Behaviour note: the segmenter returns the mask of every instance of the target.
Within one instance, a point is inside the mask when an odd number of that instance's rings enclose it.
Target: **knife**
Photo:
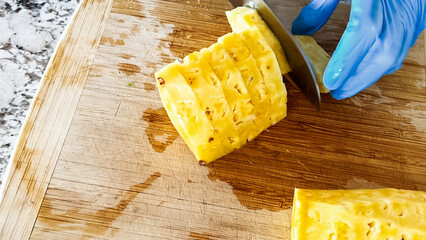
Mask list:
[[[319,88],[317,83],[315,75],[306,55],[304,53],[300,46],[292,35],[281,22],[277,16],[278,12],[273,11],[268,3],[263,0],[229,0],[234,7],[244,6],[256,9],[259,14],[279,40],[287,58],[292,71],[284,76],[295,83],[299,87],[301,91],[318,110],[320,109],[320,102],[321,100]]]

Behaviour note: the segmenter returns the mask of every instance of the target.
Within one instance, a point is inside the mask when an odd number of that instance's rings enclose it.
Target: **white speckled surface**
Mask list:
[[[38,87],[44,70],[64,29],[71,17],[78,4],[78,0],[50,0],[46,1],[36,0],[0,0],[0,179],[2,179],[11,154],[31,102]]]

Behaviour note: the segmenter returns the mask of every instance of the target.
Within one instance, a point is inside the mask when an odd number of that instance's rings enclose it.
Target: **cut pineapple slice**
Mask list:
[[[304,52],[308,58],[316,76],[317,82],[321,93],[327,93],[330,91],[325,86],[323,82],[323,75],[329,61],[330,57],[326,51],[320,46],[316,43],[315,39],[310,36],[296,35],[295,37],[298,41]]]
[[[227,17],[230,24],[234,32],[240,32],[248,29],[253,27],[257,27],[266,41],[272,49],[278,61],[281,73],[283,75],[291,71],[288,61],[285,56],[285,54],[278,39],[261,18],[255,9],[250,8],[246,7],[239,7],[227,12],[226,13]]]
[[[198,52],[194,52],[184,58],[184,63],[178,66],[180,72],[185,78],[188,84],[192,89],[200,104],[202,111],[208,118],[211,122],[216,133],[216,137],[211,137],[209,142],[219,144],[222,148],[222,156],[241,146],[242,142],[238,136],[233,119],[234,115],[229,106],[223,90],[222,84],[204,57],[202,53]],[[207,162],[204,158],[203,160]]]
[[[209,139],[216,137],[216,133],[210,121],[204,113],[193,91],[184,78],[179,72],[178,67],[178,63],[171,63],[156,73],[157,84],[163,106],[164,106],[170,119],[177,130],[196,157],[198,159],[204,159],[208,162],[218,158],[224,154],[223,148],[219,145],[217,141],[213,142]]]
[[[250,51],[256,62],[268,90],[271,100],[271,110],[274,114],[270,116],[273,125],[275,124],[286,116],[287,111],[286,110],[287,94],[285,86],[282,80],[278,63],[272,50],[263,38],[257,28],[251,28],[238,33],[245,45]]]
[[[241,38],[235,33],[231,33],[219,38],[219,42],[220,42],[235,64],[237,66],[240,73],[246,86],[251,99],[255,107],[256,122],[258,127],[258,134],[273,124],[269,117],[272,114],[271,109],[271,102],[270,95],[268,95],[268,91],[262,76],[257,66],[256,61],[251,54],[249,49],[244,44]]]
[[[157,83],[162,102],[172,122],[200,163],[208,163],[244,145],[247,140],[252,140],[265,129],[274,124],[286,116],[286,92],[277,61],[271,49],[260,34],[257,27],[237,34],[230,34],[221,38],[220,42],[200,52],[195,52],[185,57],[183,63],[172,63],[156,73]],[[255,47],[246,47],[252,43]]]
[[[336,240],[340,239],[357,240],[379,240],[392,239],[397,240],[406,239],[418,240],[426,238],[426,192],[391,189],[345,190],[315,190],[295,189],[294,199],[292,223],[292,240],[309,240],[313,239],[324,240]]]
[[[250,141],[258,135],[258,131],[252,131],[258,129],[255,122],[255,115],[254,106],[243,79],[239,70],[232,59],[220,43],[216,43],[207,49],[203,49],[201,52],[207,60],[220,81],[226,98],[230,108],[233,113],[233,121],[237,129],[240,138],[245,139]],[[235,137],[231,135],[230,140],[234,141]]]

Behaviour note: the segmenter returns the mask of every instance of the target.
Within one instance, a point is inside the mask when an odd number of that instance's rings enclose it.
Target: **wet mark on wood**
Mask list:
[[[120,35],[119,36],[124,39],[127,39],[128,38],[128,34],[124,33],[120,33]]]
[[[104,236],[110,228],[113,236],[115,230],[111,228],[112,223],[119,217],[132,201],[136,198],[139,193],[141,193],[150,187],[154,181],[161,177],[161,172],[154,172],[148,179],[141,183],[133,185],[122,195],[121,199],[114,207],[110,207],[100,210],[93,214],[88,213],[84,213],[85,219],[85,225],[83,228],[79,226],[72,226],[72,219],[79,219],[83,213],[79,213],[79,209],[66,210],[63,214],[53,214],[51,209],[54,209],[51,199],[46,197],[43,202],[40,215],[39,220],[48,224],[49,228],[57,230],[83,230],[83,240],[85,237],[100,236]]]
[[[141,193],[151,186],[154,181],[161,177],[161,173],[156,172],[150,176],[147,180],[141,183],[131,186],[127,192],[123,196],[119,203],[114,206],[115,207],[110,207],[97,211],[94,216],[94,220],[100,221],[102,224],[87,223],[85,230],[85,233],[95,234],[100,236],[104,235],[111,225],[123,212],[127,207],[136,197],[140,193]],[[108,226],[108,228],[104,227],[98,227],[101,226]]]
[[[171,123],[167,114],[164,108],[154,109],[148,108],[143,114],[142,119],[147,122],[148,122],[148,126],[145,130],[145,132],[153,149],[157,152],[161,153],[165,151],[168,146],[172,144],[174,140],[178,137],[178,134]],[[165,141],[161,141],[155,138],[160,137],[166,135]]]
[[[100,41],[100,45],[107,45],[105,44],[109,43],[109,45],[114,46],[121,46],[125,45],[125,42],[121,39],[114,39],[110,37],[102,37]]]
[[[276,176],[275,177],[271,176],[269,171],[265,171],[264,164],[273,165],[279,169],[281,165],[279,161],[269,161],[266,163],[262,163],[262,158],[256,158],[250,157],[250,162],[244,157],[240,157],[238,153],[245,149],[241,149],[212,163],[207,165],[209,169],[208,178],[212,181],[220,180],[227,183],[231,186],[234,194],[242,205],[251,210],[260,210],[265,209],[271,211],[279,211],[287,209],[291,207],[292,203],[293,186],[289,185],[287,186],[282,183],[283,180]],[[253,145],[249,147],[253,149]],[[233,158],[237,157],[235,160]]]
[[[125,63],[119,63],[118,66],[119,67],[118,70],[123,73],[127,75],[128,76],[133,75],[140,72],[141,70],[141,68],[140,67],[133,64]]]
[[[131,28],[131,33],[134,35],[140,33],[140,27],[135,27]]]
[[[79,210],[80,209],[74,209],[66,210],[65,213],[59,214],[53,214],[52,210],[54,209],[53,206],[51,198],[45,197],[42,204],[40,211],[39,220],[44,222],[47,223],[50,229],[76,230],[80,229],[79,228],[79,227],[67,225],[66,227],[66,224],[71,224],[66,220],[69,218],[78,214]]]
[[[130,59],[134,56],[127,54],[120,54],[122,55],[118,56],[124,59]]]
[[[204,233],[190,232],[189,237],[191,237],[192,240],[211,240],[210,235],[208,233]]]
[[[130,15],[138,17],[145,17],[145,15],[143,12],[143,6],[140,1],[134,0],[130,0],[126,1],[114,1],[113,6],[113,12],[116,12],[122,14]]]
[[[155,84],[148,83],[144,83],[144,90],[151,91],[155,90],[156,86]]]

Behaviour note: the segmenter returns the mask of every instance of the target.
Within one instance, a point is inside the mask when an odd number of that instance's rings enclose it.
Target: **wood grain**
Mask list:
[[[426,151],[426,58],[425,33],[411,50],[401,70],[384,77],[376,84],[351,99],[338,101],[327,95],[323,95],[322,111],[315,111],[300,91],[287,82],[288,96],[288,117],[239,150],[205,167],[200,166],[170,122],[155,88],[154,72],[168,63],[216,42],[217,38],[231,31],[224,13],[233,7],[225,0],[163,0],[147,1],[125,0],[103,1],[94,3],[85,0],[70,28],[68,34],[81,25],[85,30],[88,20],[82,21],[79,16],[94,16],[93,25],[98,24],[98,33],[90,32],[91,42],[76,37],[70,46],[65,37],[61,44],[63,51],[53,59],[61,59],[59,75],[69,71],[66,78],[50,78],[44,82],[32,112],[27,123],[14,159],[13,169],[5,197],[0,210],[2,231],[1,239],[28,239],[29,233],[31,239],[290,239],[291,207],[294,188],[376,188],[382,186],[426,191],[426,163],[423,156]],[[341,4],[326,26],[314,36],[327,51],[333,51],[346,25],[349,7]],[[281,0],[277,6],[287,13],[285,20],[290,23],[306,1],[292,0]],[[76,57],[90,59],[79,65],[72,60]],[[73,51],[75,46],[86,47],[87,51]],[[99,41],[99,47],[89,45],[94,42]]]
[[[52,58],[43,77],[41,86],[38,91],[30,109],[13,156],[2,190],[3,196],[0,208],[0,235],[2,239],[27,239],[30,234],[60,153],[63,143],[81,94],[103,30],[112,4],[105,1],[82,1]]]

